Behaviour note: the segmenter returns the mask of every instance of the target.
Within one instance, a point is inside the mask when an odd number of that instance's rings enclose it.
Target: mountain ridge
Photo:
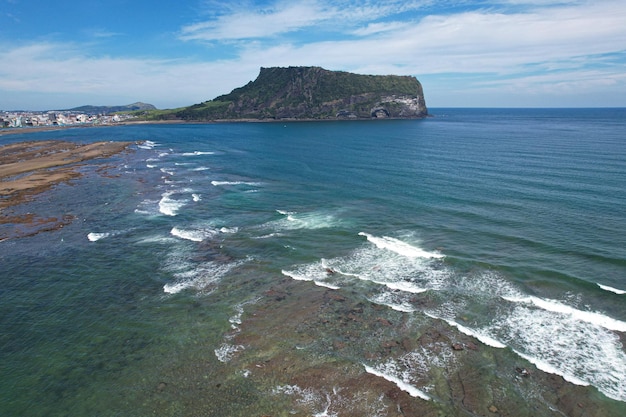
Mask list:
[[[73,108],[69,109],[61,110],[63,111],[82,112],[88,114],[109,114],[119,112],[139,111],[156,110],[155,106],[151,104],[140,102],[136,102],[127,105],[107,106],[102,106],[86,105]]]

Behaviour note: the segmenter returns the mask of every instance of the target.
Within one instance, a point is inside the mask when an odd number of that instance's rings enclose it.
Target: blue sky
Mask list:
[[[80,1],[0,0],[0,109],[57,109],[86,105],[116,105],[144,101],[161,108],[172,108],[206,101],[255,79],[261,67],[305,65],[366,74],[414,75],[422,82],[428,107],[626,107],[626,0],[503,0],[479,1],[261,0],[228,1],[190,0],[186,2],[134,0]]]

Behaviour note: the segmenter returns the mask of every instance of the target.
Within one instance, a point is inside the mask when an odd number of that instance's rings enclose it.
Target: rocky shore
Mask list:
[[[0,241],[15,237],[29,236],[45,230],[55,230],[73,221],[70,213],[59,216],[46,217],[44,214],[20,211],[19,206],[60,183],[67,183],[84,175],[79,169],[82,163],[89,160],[109,157],[127,149],[133,142],[100,142],[85,144],[62,141],[47,140],[45,141],[32,141],[9,144],[0,147]]]

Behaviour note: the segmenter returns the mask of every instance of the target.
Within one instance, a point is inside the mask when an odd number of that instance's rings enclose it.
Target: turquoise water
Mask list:
[[[242,360],[254,356],[254,347],[238,343],[253,325],[245,321],[268,302],[268,290],[286,284],[302,295],[324,290],[404,322],[403,332],[414,332],[434,324],[459,337],[467,337],[499,360],[563,378],[577,387],[588,387],[589,395],[617,416],[626,409],[626,196],[626,109],[433,109],[431,119],[403,121],[124,126],[9,135],[2,142],[53,138],[83,142],[106,140],[145,141],[130,152],[106,160],[106,175],[85,166],[85,176],[69,185],[62,185],[22,210],[73,214],[77,220],[61,230],[0,242],[1,415],[227,415],[282,414],[295,407],[304,415],[345,415],[329,406],[339,388],[330,386],[320,402],[303,405],[302,394],[286,381],[260,382]],[[372,359],[355,345],[339,357],[355,370],[389,380],[405,392],[422,394],[435,404],[447,404],[438,383],[420,377],[442,367],[443,359],[425,346],[406,355]],[[320,343],[300,353],[322,363],[337,360],[337,353],[323,350]],[[295,336],[286,328],[275,343],[279,350]],[[200,395],[190,381],[222,381],[207,385]],[[320,332],[320,339],[341,337],[331,330]],[[340,322],[342,312],[327,319]],[[285,318],[275,316],[276,329]],[[369,415],[391,415],[379,410]]]

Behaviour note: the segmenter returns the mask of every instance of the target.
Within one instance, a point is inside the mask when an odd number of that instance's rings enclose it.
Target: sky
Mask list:
[[[318,66],[326,69],[376,75],[413,75],[422,83],[427,107],[626,107],[626,0],[484,0],[467,1],[407,0],[235,0],[229,1],[195,0],[179,1],[131,0],[83,1],[0,0],[0,110],[42,110],[63,109],[86,105],[122,105],[140,101],[162,108],[176,108],[209,100],[256,79],[261,67]]]

